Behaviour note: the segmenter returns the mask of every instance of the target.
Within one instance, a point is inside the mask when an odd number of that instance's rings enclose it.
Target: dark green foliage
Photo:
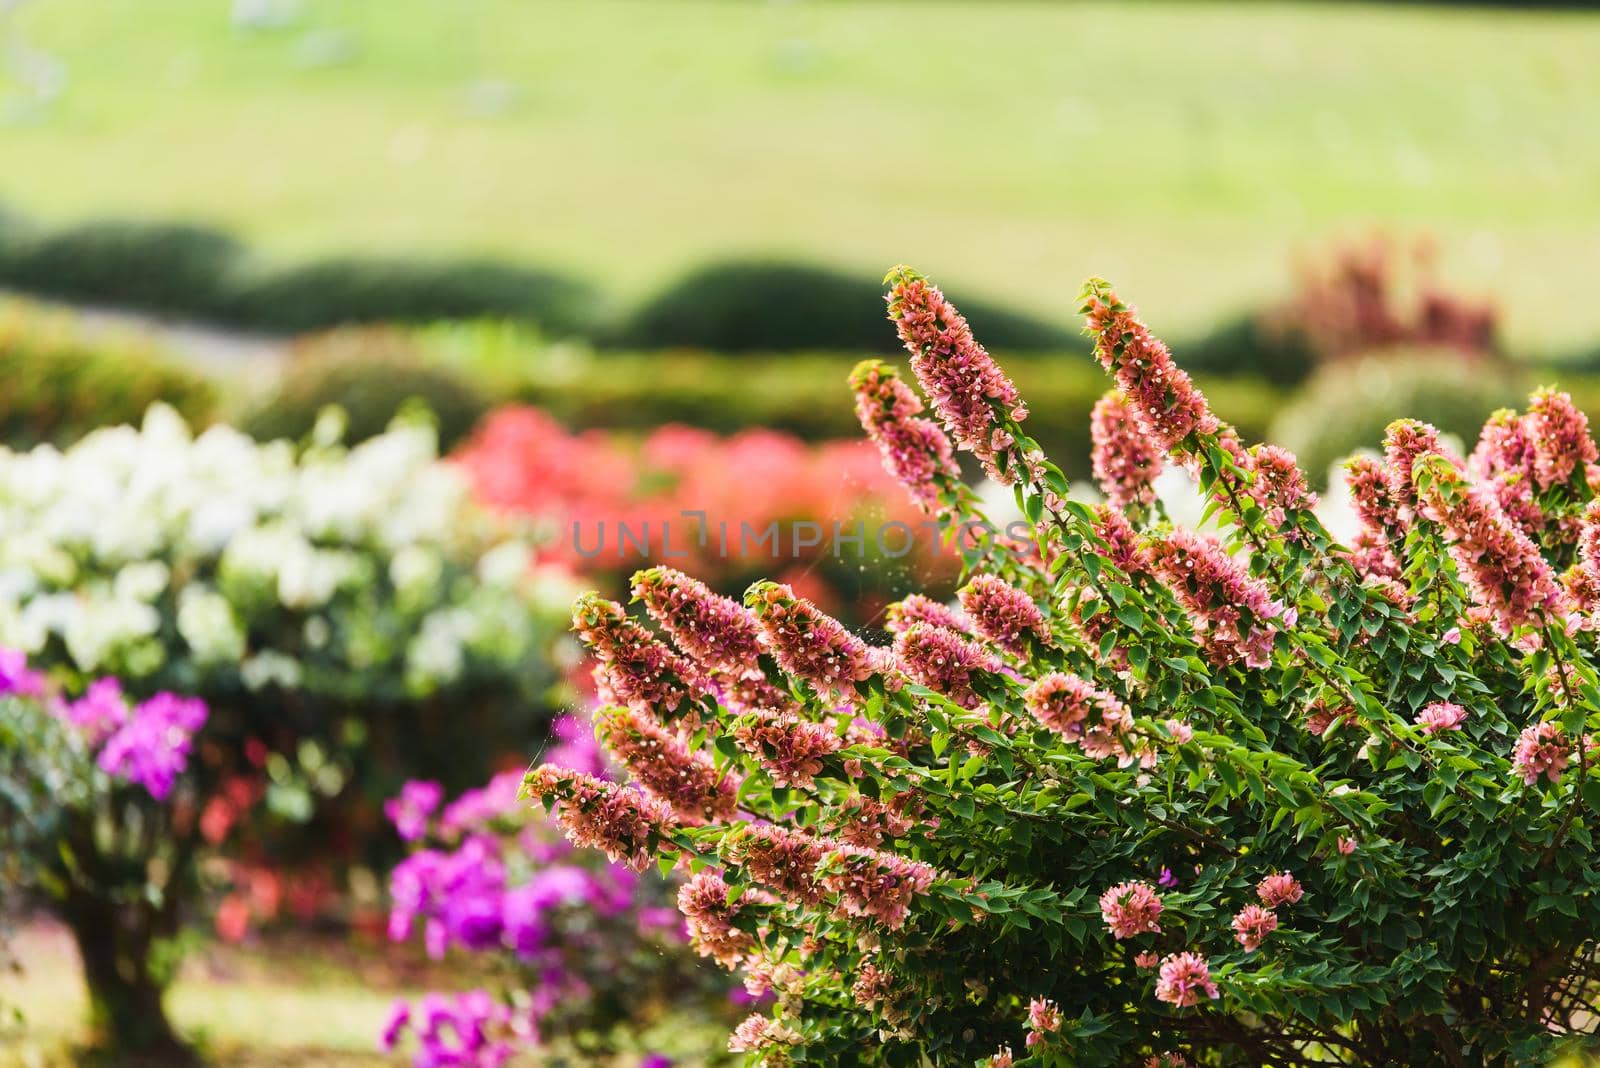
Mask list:
[[[883,348],[885,312],[881,290],[870,276],[811,265],[776,261],[723,261],[696,268],[634,311],[620,331],[619,342],[638,347],[693,347],[725,352],[776,351],[823,349],[869,352]],[[960,303],[976,331],[991,347],[1024,351],[1068,348],[1079,344],[1075,330],[989,304],[970,300]]]
[[[0,244],[0,280],[17,288],[94,303],[114,304],[205,318],[219,312],[228,298],[230,279],[242,257],[244,249],[227,234],[194,225],[105,220],[22,237],[8,246]]]
[[[207,376],[167,358],[148,345],[112,337],[88,339],[65,314],[37,311],[22,303],[0,304],[0,378],[6,385],[0,396],[0,443],[21,448],[44,442],[67,444],[95,427],[139,422],[149,405],[160,400],[172,405],[194,426],[210,422],[218,405],[217,388]]]
[[[591,286],[554,271],[484,260],[437,261],[390,258],[343,257],[258,272],[240,280],[223,309],[224,319],[271,332],[298,332],[345,324],[383,321],[407,322],[488,317],[527,321],[554,335],[588,335],[593,329],[598,301]]]
[[[1174,354],[1185,366],[1202,373],[1256,376],[1276,384],[1291,385],[1304,380],[1315,370],[1316,355],[1302,333],[1295,330],[1265,322],[1256,314],[1245,314],[1226,321],[1196,340],[1174,346]]]
[[[301,341],[275,392],[240,419],[240,428],[260,440],[281,438],[300,439],[312,430],[322,409],[331,404],[342,407],[348,419],[346,440],[355,444],[381,433],[401,410],[419,401],[431,411],[437,424],[441,449],[447,450],[467,435],[492,403],[470,379],[446,367],[424,363],[404,334],[390,328],[350,328]]]

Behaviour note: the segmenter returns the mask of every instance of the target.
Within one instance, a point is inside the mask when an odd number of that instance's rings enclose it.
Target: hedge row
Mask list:
[[[64,445],[99,426],[138,422],[150,404],[160,399],[176,407],[193,426],[211,422],[219,410],[220,393],[209,377],[164,355],[147,342],[134,336],[86,332],[70,314],[40,309],[23,301],[0,300],[0,442],[8,447],[27,448],[44,441]]]
[[[57,229],[37,228],[14,214],[0,214],[0,285],[46,296],[138,309],[274,333],[295,333],[357,323],[418,323],[455,319],[500,318],[532,324],[550,336],[581,338],[602,346],[645,348],[694,347],[726,352],[873,349],[883,344],[886,329],[880,287],[870,272],[844,272],[811,265],[766,261],[722,262],[692,271],[634,309],[613,314],[594,285],[555,271],[480,258],[445,260],[347,256],[286,265],[266,261],[223,232],[194,225],[103,220]],[[1075,342],[1075,330],[980,301],[961,302],[990,344],[1015,350],[1054,350]]]

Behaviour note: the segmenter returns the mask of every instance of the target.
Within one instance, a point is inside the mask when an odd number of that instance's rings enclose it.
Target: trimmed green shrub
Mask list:
[[[441,448],[447,450],[469,433],[492,403],[469,378],[445,366],[425,363],[405,331],[386,327],[351,327],[301,340],[273,395],[241,416],[240,428],[258,440],[301,439],[313,429],[322,410],[329,405],[341,406],[347,417],[345,438],[354,445],[382,433],[401,410],[419,402],[433,412]]]
[[[12,448],[27,448],[45,441],[63,446],[99,426],[138,422],[150,404],[163,400],[193,424],[202,425],[211,421],[219,404],[217,387],[207,376],[171,359],[147,341],[128,335],[87,337],[70,313],[43,309],[19,299],[0,301],[0,380],[6,384],[0,394],[0,442]]]
[[[1293,385],[1305,380],[1313,371],[1317,357],[1303,333],[1262,319],[1257,314],[1246,314],[1227,320],[1208,333],[1188,343],[1175,346],[1174,351],[1184,364],[1200,372],[1221,375],[1253,375],[1279,385]]]
[[[1313,480],[1324,480],[1333,464],[1360,448],[1381,449],[1387,425],[1399,417],[1415,417],[1459,438],[1470,450],[1487,415],[1498,407],[1516,403],[1525,386],[1510,370],[1464,360],[1453,350],[1386,351],[1328,366],[1308,381],[1296,397],[1272,422],[1267,438],[1292,450]]]
[[[724,261],[695,269],[635,310],[613,340],[636,347],[692,347],[724,352],[791,351],[814,349],[874,351],[881,347],[885,312],[881,295],[871,278],[812,265],[774,261]],[[1079,344],[1075,331],[994,305],[967,301],[971,321],[993,348],[1026,351],[1061,349]]]
[[[483,260],[439,261],[380,258],[342,257],[258,272],[239,279],[224,311],[230,321],[275,332],[299,332],[346,324],[384,321],[417,323],[440,319],[505,318],[532,321],[552,335],[589,335],[594,329],[599,301],[593,287],[554,271]]]
[[[194,225],[103,220],[23,237],[8,248],[0,244],[0,281],[28,290],[63,297],[204,317],[218,313],[228,296],[229,279],[243,255],[243,248],[225,233]]]

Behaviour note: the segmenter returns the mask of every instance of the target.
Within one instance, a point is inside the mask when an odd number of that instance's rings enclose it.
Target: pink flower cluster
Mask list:
[[[802,831],[792,831],[774,825],[756,825],[724,838],[722,844],[724,858],[743,867],[753,879],[785,900],[796,904],[815,905],[822,900],[824,890],[816,875],[817,866],[832,843]]]
[[[715,593],[704,583],[670,567],[658,566],[634,574],[631,585],[633,593],[679,648],[707,668],[742,674],[758,671],[759,627],[753,614],[737,601]]]
[[[948,436],[934,421],[918,416],[924,406],[911,388],[900,379],[893,368],[880,361],[870,360],[857,365],[849,379],[856,396],[856,412],[863,429],[879,449],[885,468],[909,490],[912,497],[926,513],[940,511],[940,485],[960,478]]]
[[[1028,1025],[1030,1029],[1025,1042],[1027,1048],[1031,1049],[1047,1041],[1047,1035],[1059,1032],[1064,1021],[1059,1008],[1053,1000],[1042,998],[1034,998],[1030,1000],[1028,1015]]]
[[[1260,948],[1267,936],[1278,928],[1278,920],[1274,912],[1259,905],[1251,904],[1242,909],[1233,919],[1232,926],[1236,938],[1246,952],[1253,952]]]
[[[810,602],[797,596],[789,586],[768,581],[753,584],[745,594],[745,604],[753,610],[760,624],[764,643],[783,670],[808,681],[820,693],[830,693],[853,688],[853,684],[869,678],[875,671],[875,659],[869,646],[846,629],[843,624],[821,612]]]
[[[895,661],[906,676],[916,683],[945,696],[965,708],[975,708],[983,702],[974,688],[974,680],[985,674],[996,674],[1004,668],[1000,659],[988,649],[946,628],[925,623],[915,623],[897,636],[894,647]]]
[[[1146,933],[1160,933],[1159,919],[1164,906],[1154,887],[1142,882],[1130,881],[1112,886],[1100,896],[1099,905],[1103,920],[1114,937],[1120,940]]]
[[[1018,423],[1028,414],[1014,385],[974,337],[966,321],[936,286],[909,269],[901,266],[890,273],[891,288],[886,298],[890,315],[911,358],[912,367],[933,406],[958,444],[976,454],[991,477],[1007,485],[1016,482],[1022,465],[1012,437],[998,423],[997,412]]]
[[[677,900],[679,910],[685,918],[693,947],[700,955],[711,958],[726,967],[733,967],[756,947],[756,941],[752,934],[735,926],[735,921],[743,910],[745,901],[771,901],[758,891],[745,889],[730,899],[729,888],[726,882],[714,872],[704,870],[679,888]]]
[[[739,779],[734,775],[720,773],[709,756],[697,750],[691,751],[677,734],[664,728],[648,714],[621,706],[601,710],[595,717],[596,733],[612,756],[652,796],[671,807],[679,820],[692,825],[731,818],[735,814]]]
[[[1074,675],[1061,672],[1053,672],[1034,682],[1023,694],[1024,706],[1040,724],[1080,746],[1086,755],[1096,759],[1122,755],[1126,751],[1122,740],[1133,724],[1132,716],[1119,698]]]
[[[529,771],[524,779],[523,793],[554,805],[555,814],[569,840],[579,847],[600,849],[612,862],[622,863],[640,872],[649,867],[666,834],[678,826],[669,806],[644,793],[579,772],[546,764]]]
[[[1434,734],[1458,730],[1468,717],[1468,710],[1458,704],[1440,701],[1431,703],[1423,708],[1416,717],[1417,725],[1422,734]]]
[[[1483,487],[1467,482],[1456,462],[1437,455],[1413,460],[1416,467],[1426,462],[1432,480],[1422,504],[1431,519],[1440,524],[1451,539],[1449,550],[1476,604],[1489,610],[1502,634],[1522,625],[1538,625],[1565,610],[1565,597],[1555,574],[1527,533],[1509,521],[1493,496]]]
[[[1384,444],[1388,497],[1401,524],[1409,525],[1418,504],[1413,468],[1417,460],[1425,456],[1438,455],[1454,459],[1442,443],[1435,427],[1414,420],[1402,419],[1387,427]]]
[[[916,623],[923,623],[944,628],[959,633],[970,633],[972,623],[959,611],[924,595],[914,593],[889,606],[886,613],[886,628],[896,635],[903,633]]]
[[[1304,889],[1296,878],[1289,873],[1279,872],[1264,877],[1257,886],[1257,895],[1263,905],[1272,908],[1285,904],[1293,904],[1299,902],[1304,895]]]
[[[1572,746],[1559,724],[1552,720],[1523,728],[1514,747],[1512,758],[1512,771],[1528,785],[1534,785],[1542,775],[1552,783],[1558,782],[1570,761]]]
[[[573,628],[598,661],[594,674],[602,699],[649,710],[659,715],[667,715],[692,698],[704,679],[693,663],[654,637],[645,627],[627,615],[623,606],[592,593],[581,596],[573,607]]]
[[[755,1012],[738,1025],[728,1043],[728,1051],[736,1053],[759,1053],[799,1044],[804,1038],[782,1022]]]
[[[1180,1007],[1190,1007],[1200,1003],[1202,996],[1212,999],[1219,998],[1219,989],[1211,978],[1207,958],[1191,951],[1169,955],[1160,963],[1156,988],[1156,999]]]
[[[756,710],[742,718],[733,731],[734,741],[758,760],[777,786],[809,789],[814,783],[814,778],[823,768],[823,758],[838,751],[843,743],[840,737],[827,726],[801,718],[793,713]]]
[[[1252,480],[1248,488],[1249,497],[1263,510],[1266,524],[1273,528],[1283,526],[1288,510],[1308,511],[1318,506],[1318,496],[1310,488],[1305,475],[1292,452],[1277,445],[1265,444],[1255,447],[1250,454]]]
[[[903,926],[909,913],[909,906],[916,896],[928,892],[937,874],[930,865],[881,850],[847,843],[838,843],[821,858],[819,869],[822,886],[839,895],[841,908],[849,915],[876,919],[892,930]]]
[[[1084,308],[1088,330],[1094,336],[1096,356],[1107,370],[1113,372],[1133,414],[1149,438],[1164,451],[1171,452],[1192,433],[1214,434],[1219,425],[1200,390],[1196,388],[1188,375],[1175,364],[1167,348],[1103,282],[1094,281],[1086,290]]]
[[[1155,502],[1154,480],[1161,474],[1165,464],[1165,453],[1147,438],[1125,394],[1116,388],[1106,392],[1094,406],[1090,417],[1091,463],[1093,477],[1114,509],[1146,508]]]
[[[1050,629],[1044,614],[1028,594],[994,575],[979,574],[958,592],[960,604],[979,634],[1000,648],[1019,657],[1027,657],[1031,641],[1049,643]]]
[[[1272,598],[1267,584],[1253,577],[1213,539],[1182,528],[1151,541],[1150,550],[1154,569],[1190,613],[1209,654],[1222,665],[1239,661],[1258,669],[1269,665],[1275,635],[1279,627],[1293,627],[1296,613]]]

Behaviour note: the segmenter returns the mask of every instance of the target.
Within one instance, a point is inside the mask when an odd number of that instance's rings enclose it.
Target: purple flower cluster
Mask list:
[[[165,802],[188,765],[195,735],[204,726],[209,714],[204,701],[163,691],[136,705],[131,705],[118,680],[107,676],[91,682],[79,697],[69,700],[51,692],[46,676],[30,668],[22,651],[0,648],[0,696],[44,699],[53,714],[73,729],[96,754],[96,766],[115,779],[144,787],[155,800]]]
[[[415,1068],[499,1068],[515,1054],[516,1046],[512,1040],[519,1030],[511,1009],[484,990],[475,990],[452,996],[432,992],[422,998],[415,1009],[403,1002],[397,1002],[384,1029],[380,1044],[385,1051],[393,1050],[408,1029],[415,1035],[419,1046],[412,1060]]]

